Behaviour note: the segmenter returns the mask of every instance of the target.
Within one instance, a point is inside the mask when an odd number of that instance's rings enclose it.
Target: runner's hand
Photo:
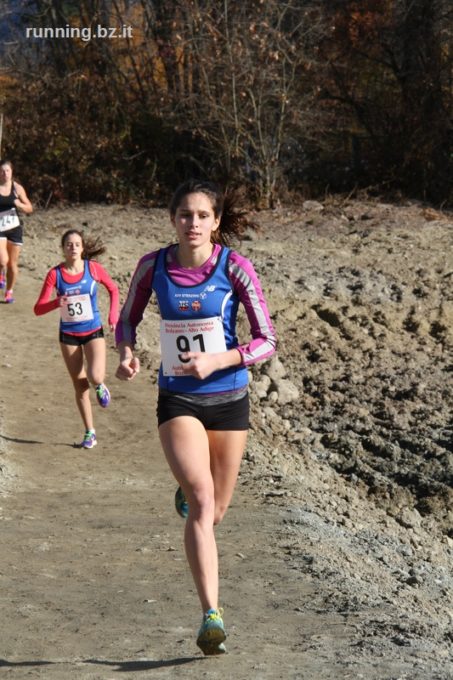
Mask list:
[[[191,375],[202,380],[206,378],[219,368],[219,362],[216,354],[201,352],[186,352],[181,355],[184,360],[190,359],[190,363],[185,364],[182,368],[184,375]]]
[[[127,358],[121,361],[116,371],[116,377],[121,380],[129,381],[133,379],[140,371],[140,363],[138,357],[133,357],[131,358]]]
[[[58,296],[58,303],[59,307],[63,307],[68,305],[69,299],[68,301],[68,296],[64,295],[60,296]]]

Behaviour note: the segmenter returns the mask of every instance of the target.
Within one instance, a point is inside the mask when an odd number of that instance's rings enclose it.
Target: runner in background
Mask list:
[[[14,303],[13,290],[18,274],[18,263],[21,247],[23,243],[23,230],[18,210],[30,215],[34,210],[23,187],[13,180],[13,166],[9,160],[0,160],[0,289],[5,289],[5,303]]]
[[[247,366],[270,357],[275,351],[276,339],[259,280],[250,261],[227,247],[230,237],[240,237],[246,227],[255,226],[216,185],[209,182],[189,181],[178,187],[170,205],[170,216],[177,233],[177,243],[143,256],[137,265],[116,331],[120,361],[116,376],[123,380],[132,380],[139,371],[139,360],[134,354],[136,331],[152,293],[156,296],[161,316],[161,345],[162,361],[159,373],[159,390],[157,412],[160,440],[170,467],[179,485],[175,498],[177,512],[187,518],[185,526],[185,549],[202,608],[203,616],[196,643],[206,655],[224,654],[226,634],[218,601],[219,580],[218,557],[214,528],[222,519],[231,501],[245,447],[249,422],[248,377]],[[236,334],[236,320],[239,303],[243,304],[250,325],[251,339],[240,345]]]
[[[118,319],[119,301],[118,288],[102,266],[91,259],[105,251],[105,247],[97,240],[85,239],[82,232],[72,229],[65,232],[61,240],[64,262],[51,269],[47,274],[39,297],[34,308],[35,315],[43,315],[55,309],[60,311],[60,328],[59,339],[63,358],[74,385],[76,403],[85,427],[85,435],[80,446],[84,448],[93,448],[97,443],[90,398],[90,383],[94,386],[98,403],[105,408],[110,404],[110,393],[104,383],[106,368],[106,349],[103,329],[97,301],[97,283],[103,284],[109,292],[110,300],[109,325],[113,333]],[[55,288],[58,297],[51,299]]]

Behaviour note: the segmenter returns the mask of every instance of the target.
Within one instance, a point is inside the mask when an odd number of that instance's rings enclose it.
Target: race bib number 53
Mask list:
[[[64,322],[72,323],[76,323],[84,321],[88,321],[93,319],[93,312],[90,295],[88,294],[81,295],[73,295],[68,298],[68,303],[60,308],[61,312],[61,317]]]
[[[189,320],[161,320],[160,332],[162,363],[163,373],[167,376],[183,376],[183,366],[191,360],[181,357],[186,352],[201,352],[214,353],[226,351],[226,346],[222,320],[219,316],[210,318]]]

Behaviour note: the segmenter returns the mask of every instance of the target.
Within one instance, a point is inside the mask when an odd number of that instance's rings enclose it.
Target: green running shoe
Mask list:
[[[184,519],[186,519],[188,515],[189,509],[188,503],[184,494],[181,488],[182,487],[178,487],[175,494],[175,507],[178,514]]]
[[[204,615],[197,639],[197,644],[205,655],[218,655],[227,652],[224,643],[226,635],[222,618],[223,610],[209,609]]]

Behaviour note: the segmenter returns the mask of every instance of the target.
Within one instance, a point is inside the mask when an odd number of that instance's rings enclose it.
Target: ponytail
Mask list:
[[[247,229],[258,230],[258,225],[248,217],[248,210],[239,206],[243,203],[243,196],[240,190],[227,190],[223,196],[223,207],[219,227],[213,234],[213,240],[224,245],[230,245],[232,238],[242,239]]]

